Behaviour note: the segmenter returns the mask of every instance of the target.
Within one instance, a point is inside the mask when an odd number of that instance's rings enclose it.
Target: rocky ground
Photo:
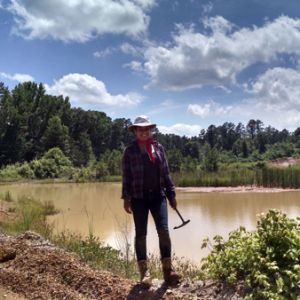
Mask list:
[[[162,281],[154,280],[154,286],[148,290],[145,290],[136,282],[105,271],[93,269],[83,262],[75,255],[67,252],[52,245],[49,241],[45,240],[40,236],[30,231],[16,237],[10,237],[0,232],[0,299],[14,300],[33,299],[48,299],[68,299],[72,300],[83,299],[138,299],[144,300],[151,299],[230,299],[235,300],[242,299],[243,291],[242,286],[234,287],[229,287],[222,283],[212,281],[200,282],[192,282],[185,280],[177,287],[168,287]]]

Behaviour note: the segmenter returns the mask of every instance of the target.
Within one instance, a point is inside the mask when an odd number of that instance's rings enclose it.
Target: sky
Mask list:
[[[0,0],[0,80],[11,89],[20,82],[33,81],[44,84],[48,94],[69,96],[72,107],[105,112],[110,118],[129,118],[133,120],[140,115],[148,115],[161,132],[189,136],[195,136],[212,124],[217,126],[227,122],[247,124],[250,119],[260,119],[266,127],[270,125],[280,130],[285,128],[292,131],[300,126],[300,0],[84,0]]]

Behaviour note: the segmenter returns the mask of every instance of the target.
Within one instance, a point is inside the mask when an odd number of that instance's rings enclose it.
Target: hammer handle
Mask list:
[[[175,210],[182,221],[184,223],[185,222],[183,218],[177,208],[175,208]]]

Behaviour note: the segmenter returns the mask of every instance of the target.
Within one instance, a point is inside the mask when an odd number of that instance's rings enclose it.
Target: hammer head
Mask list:
[[[176,226],[172,229],[177,229],[182,227],[189,223],[190,221],[191,220],[187,220],[185,221],[181,224],[182,225]]]

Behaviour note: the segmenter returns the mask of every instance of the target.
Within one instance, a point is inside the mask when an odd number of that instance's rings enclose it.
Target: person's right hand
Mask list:
[[[177,202],[176,198],[173,198],[169,200],[169,203],[172,208],[175,209],[177,208]]]
[[[131,204],[130,200],[124,200],[124,205],[123,206],[125,211],[129,214],[131,214],[132,213]]]

